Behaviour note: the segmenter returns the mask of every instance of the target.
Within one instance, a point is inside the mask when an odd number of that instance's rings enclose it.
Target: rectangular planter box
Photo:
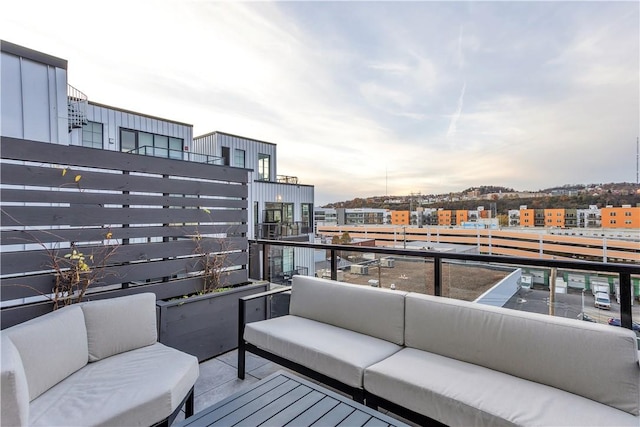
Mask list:
[[[239,298],[269,290],[269,283],[261,283],[242,286],[226,291],[187,298],[167,301],[157,301],[159,341],[166,345],[196,356],[201,362],[236,348],[238,343],[238,314]],[[265,309],[258,308],[249,313],[248,318],[252,321],[266,319]]]

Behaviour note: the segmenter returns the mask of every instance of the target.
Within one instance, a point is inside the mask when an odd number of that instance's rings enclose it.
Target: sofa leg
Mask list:
[[[237,352],[238,354],[237,373],[237,377],[242,380],[246,379],[245,378],[245,357],[246,353],[244,340],[240,340],[238,344],[238,348]]]
[[[187,418],[193,416],[194,412],[194,388],[192,388],[187,398],[185,405],[185,418]]]
[[[353,391],[352,398],[355,401],[361,404],[363,404],[365,403],[364,394],[364,390],[359,390],[357,389]]]

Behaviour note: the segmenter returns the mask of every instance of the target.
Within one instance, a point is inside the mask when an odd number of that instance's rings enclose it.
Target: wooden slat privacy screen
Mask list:
[[[141,292],[153,292],[161,299],[185,295],[202,289],[202,254],[223,252],[225,268],[224,283],[230,286],[248,281],[247,217],[248,170],[80,147],[52,144],[2,137],[0,148],[2,163],[0,167],[1,201],[0,261],[1,269],[2,329],[53,309],[50,302],[30,303],[30,298],[50,293],[56,280],[52,270],[52,256],[62,258],[72,252],[71,243],[85,256],[97,280],[90,287],[90,299],[97,299]]]

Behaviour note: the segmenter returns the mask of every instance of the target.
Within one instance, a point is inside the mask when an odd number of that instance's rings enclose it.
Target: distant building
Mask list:
[[[602,228],[634,228],[636,229],[640,228],[640,207],[633,207],[630,205],[624,205],[621,207],[608,206],[601,209]]]
[[[410,225],[410,211],[399,211],[393,210],[395,211],[391,211],[391,224],[396,225]]]
[[[600,228],[602,224],[601,210],[595,205],[591,205],[588,209],[576,209],[577,217],[577,227],[582,228]]]
[[[390,217],[390,211],[386,209],[370,208],[323,208],[319,207],[314,209],[314,226],[316,230],[318,226],[329,225],[369,225],[384,224],[388,223],[387,217]]]

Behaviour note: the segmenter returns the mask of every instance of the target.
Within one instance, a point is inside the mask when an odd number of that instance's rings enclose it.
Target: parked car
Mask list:
[[[608,320],[608,324],[614,326],[621,326],[621,319],[619,318],[609,318]],[[632,322],[632,329],[635,331],[640,331],[640,323],[636,322]]]
[[[594,304],[596,308],[609,309],[611,308],[611,303],[608,294],[603,292],[597,292],[595,296],[595,302]]]

